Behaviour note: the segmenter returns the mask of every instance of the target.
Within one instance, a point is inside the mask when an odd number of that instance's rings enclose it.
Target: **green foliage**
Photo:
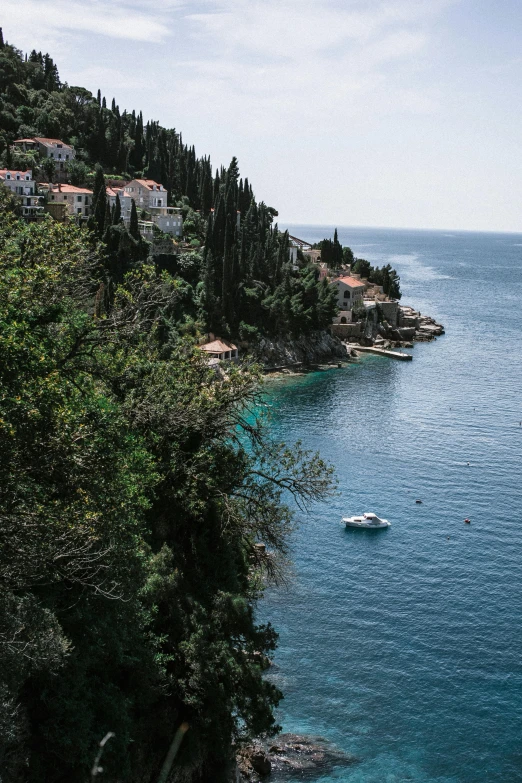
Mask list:
[[[382,286],[385,294],[394,299],[400,299],[402,295],[400,289],[400,278],[395,269],[388,264],[382,267],[373,267],[370,262],[364,259],[356,259],[355,263],[352,270],[377,285]]]
[[[329,268],[338,269],[343,263],[344,258],[343,249],[338,240],[337,228],[336,230],[335,228],[333,241],[325,237],[318,245],[321,252],[321,261],[326,264]]]
[[[284,500],[291,495],[301,507],[332,492],[331,471],[316,455],[271,442],[255,412],[260,405],[258,376],[245,368],[231,367],[226,378],[219,378],[176,326],[186,311],[184,297],[194,297],[190,284],[138,259],[116,275],[111,241],[124,237],[141,246],[121,225],[110,226],[106,246],[94,250],[90,234],[73,223],[20,224],[10,208],[9,195],[0,193],[0,695],[0,764],[7,780],[17,783],[43,783],[50,780],[82,783],[87,779],[97,743],[109,729],[116,734],[104,754],[105,781],[155,781],[177,726],[186,720],[190,727],[175,764],[179,776],[208,783],[226,769],[233,743],[276,729],[272,710],[282,694],[262,674],[277,641],[273,628],[256,623],[255,605],[265,581],[280,579],[287,554],[292,515]],[[303,290],[313,299],[317,285],[309,269],[292,297],[301,316],[310,307]],[[254,547],[259,541],[268,546],[269,556]]]
[[[85,162],[76,159],[70,161],[66,164],[66,168],[69,181],[72,185],[79,187],[85,187],[89,173],[89,169]]]
[[[369,278],[373,268],[370,263],[370,262],[364,259],[357,258],[351,270],[363,278]]]

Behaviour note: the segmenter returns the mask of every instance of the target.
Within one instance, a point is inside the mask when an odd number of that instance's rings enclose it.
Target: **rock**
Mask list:
[[[309,737],[290,734],[283,734],[278,737],[277,744],[267,744],[261,749],[259,744],[240,750],[238,757],[238,766],[241,771],[243,781],[260,781],[270,774],[273,781],[283,780],[287,781],[296,780],[314,780],[327,774],[336,768],[348,766],[356,762],[356,758],[339,750],[325,740],[319,737]]]
[[[271,762],[267,754],[264,750],[259,750],[250,755],[250,761],[251,765],[255,772],[262,776],[270,775],[272,768]]]
[[[324,364],[334,361],[346,361],[348,357],[347,351],[341,340],[325,331],[315,331],[311,333],[295,338],[261,338],[255,345],[251,346],[251,354],[254,359],[262,363],[266,369],[280,369],[302,365],[313,365]]]

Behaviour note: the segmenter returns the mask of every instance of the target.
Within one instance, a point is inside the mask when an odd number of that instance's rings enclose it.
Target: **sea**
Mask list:
[[[296,516],[298,527],[292,538],[293,571],[288,586],[269,589],[259,609],[259,620],[272,622],[281,637],[270,675],[285,694],[276,715],[284,731],[321,736],[357,759],[351,766],[311,778],[322,783],[403,783],[517,783],[522,775],[522,234],[348,228],[339,228],[339,241],[375,265],[390,263],[400,274],[404,302],[442,322],[447,333],[431,343],[415,344],[412,363],[368,355],[344,368],[270,380],[265,388],[273,437],[320,452],[337,469],[339,495]],[[348,530],[340,525],[340,517],[371,511],[390,520],[393,526],[380,532]],[[289,233],[310,242],[333,236],[333,227],[292,225]]]

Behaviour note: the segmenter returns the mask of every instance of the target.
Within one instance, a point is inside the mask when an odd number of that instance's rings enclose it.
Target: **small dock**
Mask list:
[[[412,361],[413,358],[411,354],[374,347],[361,346],[357,344],[351,344],[345,343],[347,351],[354,350],[357,352],[366,353],[370,353],[381,356],[384,356],[398,360],[405,361]]]

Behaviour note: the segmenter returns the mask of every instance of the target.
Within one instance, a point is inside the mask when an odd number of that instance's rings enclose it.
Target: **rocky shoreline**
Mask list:
[[[325,331],[314,331],[312,333],[294,338],[261,338],[257,344],[251,349],[251,356],[263,366],[266,372],[277,372],[283,370],[289,370],[348,361],[349,359],[346,349],[340,339]]]
[[[414,343],[430,341],[445,333],[444,327],[429,316],[423,315],[410,306],[400,305],[394,323],[382,318],[368,318],[362,322],[332,327],[333,334],[327,331],[318,331],[294,338],[262,338],[253,346],[248,347],[250,356],[262,365],[266,373],[294,373],[327,368],[329,366],[338,366],[356,359],[358,355],[353,346],[358,344],[362,346],[388,349],[413,347]],[[346,347],[345,340],[351,344],[351,348]]]
[[[347,767],[357,763],[358,759],[340,750],[323,738],[285,733],[265,742],[258,742],[244,748],[238,753],[236,779],[237,783],[261,783],[261,781],[271,781],[314,780],[319,775],[325,775],[337,768]]]

